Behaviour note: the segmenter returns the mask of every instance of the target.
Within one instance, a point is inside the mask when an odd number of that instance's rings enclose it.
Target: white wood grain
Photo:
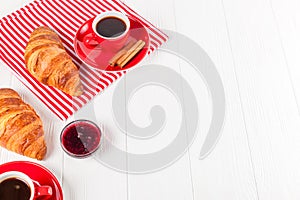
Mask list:
[[[21,0],[15,0],[13,1],[3,3],[5,2],[3,2],[2,6],[0,8],[0,18],[4,17],[9,14],[17,10],[23,5],[23,1]]]
[[[241,1],[223,0],[231,43],[233,56],[242,102],[242,108],[244,113],[251,151],[257,184],[259,197],[261,199],[299,199],[299,191],[295,186],[299,184],[299,159],[297,153],[299,150],[299,115],[296,101],[282,48],[281,41],[269,1],[253,0],[255,1]]]
[[[125,2],[144,17],[161,28],[177,31],[191,38],[203,48],[213,60],[223,80],[227,101],[227,113],[222,137],[211,155],[203,160],[197,160],[210,122],[211,115],[209,94],[203,81],[186,62],[162,52],[155,52],[147,62],[169,66],[182,75],[191,85],[199,102],[200,118],[199,135],[189,151],[175,164],[159,172],[145,175],[131,175],[117,172],[96,162],[93,158],[77,160],[65,155],[59,144],[59,135],[66,122],[61,122],[17,79],[10,73],[5,64],[0,63],[0,87],[10,87],[18,91],[24,100],[34,107],[44,122],[47,143],[49,150],[46,160],[39,163],[50,169],[62,184],[66,200],[88,200],[109,199],[116,200],[155,199],[190,200],[194,199],[217,200],[231,199],[292,200],[300,199],[300,156],[299,113],[300,98],[299,59],[300,45],[300,5],[298,0],[226,0],[196,1],[192,0],[140,1],[126,0]],[[141,142],[128,137],[117,128],[112,115],[111,103],[116,84],[95,98],[94,105],[97,112],[97,121],[104,124],[104,134],[112,138],[113,144],[119,148],[131,152],[144,152],[154,151],[167,145],[173,138],[177,127],[168,125],[163,133],[152,140]],[[133,120],[138,124],[147,123],[143,109],[155,102],[164,105],[167,111],[174,106],[175,113],[169,119],[171,125],[180,122],[180,111],[171,95],[158,88],[151,87],[142,92],[138,93],[131,103],[129,109]],[[1,18],[33,0],[15,0],[11,1],[2,1],[0,9]],[[0,164],[16,160],[31,160],[0,148]],[[109,155],[109,146],[103,146],[100,151]],[[153,97],[158,91],[165,99]],[[149,99],[142,103],[142,99]]]
[[[174,97],[164,89],[158,86],[154,86],[147,88],[143,88],[140,94],[136,93],[136,99],[132,99],[131,105],[135,105],[128,108],[132,113],[132,118],[130,118],[140,126],[142,122],[146,123],[149,112],[145,111],[152,106],[160,105],[165,109],[167,122],[162,132],[157,136],[148,140],[136,140],[129,137],[127,139],[128,151],[133,153],[140,154],[154,152],[166,147],[176,137],[181,121],[181,114],[178,103]],[[171,166],[161,171],[149,174],[139,175],[129,175],[128,185],[129,191],[129,199],[134,200],[143,199],[147,200],[156,199],[172,199],[176,200],[183,199],[190,200],[194,199],[193,192],[193,184],[191,180],[189,153],[187,153],[179,160]],[[143,1],[134,1],[126,0],[125,2],[144,17],[160,28],[174,30],[176,29],[175,17],[173,0],[159,1],[160,0],[151,1],[151,7],[146,7]],[[174,69],[179,75],[180,73],[179,58],[156,51],[147,64],[157,64]],[[180,87],[180,82],[178,82],[178,87]]]
[[[28,4],[32,2],[34,0],[22,0],[23,6]]]
[[[293,88],[298,105],[298,110],[300,103],[300,86],[299,88],[300,81],[299,77],[300,69],[299,67],[300,63],[300,58],[298,55],[300,51],[300,39],[298,36],[300,33],[300,19],[299,10],[300,6],[298,1],[288,0],[290,1],[274,0],[270,0],[270,5],[277,29],[278,35],[281,41],[281,50],[285,61],[285,65],[288,71],[291,81],[293,85]]]
[[[281,48],[285,62],[285,65],[289,74],[296,100],[297,100],[298,114],[300,114],[299,110],[300,100],[300,81],[299,77],[300,73],[300,60],[299,56],[300,48],[300,40],[299,36],[300,32],[300,19],[299,10],[300,6],[299,1],[292,1],[270,0],[270,4],[272,11],[273,16],[276,24],[278,34],[281,41]],[[300,183],[296,177],[299,177],[299,173],[297,169],[299,167],[300,159],[298,156],[299,148],[294,147],[294,152],[291,156],[298,159],[294,160],[298,162],[294,166],[295,171],[291,171],[292,176],[294,180],[294,184],[290,184],[289,187],[290,199],[299,199],[299,195],[298,188],[300,187]],[[293,140],[299,141],[298,137],[294,137],[298,135],[288,135]]]
[[[178,32],[188,36],[202,47],[209,55],[215,64],[223,81],[226,97],[226,118],[221,138],[213,152],[205,160],[198,160],[200,148],[203,143],[203,139],[206,135],[210,121],[207,119],[209,115],[201,120],[200,135],[194,143],[191,149],[192,175],[194,184],[195,199],[205,199],[209,200],[222,199],[258,199],[256,185],[251,160],[251,155],[249,151],[248,144],[247,131],[245,127],[239,94],[231,52],[223,10],[222,2],[217,0],[211,1],[175,1],[176,5],[176,19]],[[189,80],[195,80],[192,84],[198,98],[198,102],[203,102],[203,95],[205,99],[205,91],[199,90],[199,85],[203,85],[201,77],[196,78],[192,71],[190,66],[182,64],[181,70],[183,75]],[[208,108],[199,110],[205,115],[209,114]]]
[[[109,197],[110,199],[117,200],[127,199],[127,174],[117,172],[101,164],[92,158],[81,160],[77,160],[65,155],[63,161],[64,161],[63,172],[64,180],[63,182],[66,199],[79,200],[86,200]],[[125,136],[117,127],[112,116],[111,111],[112,110],[111,105],[113,92],[116,85],[116,84],[107,89],[104,93],[99,95],[95,98],[93,103],[97,120],[96,122],[99,126],[103,125],[104,135],[112,140],[112,145],[122,149],[126,150],[126,143]],[[89,118],[84,107],[80,112],[75,115],[75,119],[89,119]],[[96,155],[102,156],[100,154],[109,154],[110,146],[102,145],[99,150],[101,153]],[[126,166],[125,162],[123,166]]]

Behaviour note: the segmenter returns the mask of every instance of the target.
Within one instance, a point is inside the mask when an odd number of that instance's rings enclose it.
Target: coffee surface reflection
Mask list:
[[[31,196],[31,191],[29,186],[28,185],[28,184],[21,180],[16,178],[8,178],[0,183],[0,199],[3,200],[29,200]]]
[[[122,19],[115,17],[107,17],[105,18],[104,18],[97,23],[96,29],[98,34],[104,37],[111,38],[117,37],[123,34],[126,30],[126,24]]]

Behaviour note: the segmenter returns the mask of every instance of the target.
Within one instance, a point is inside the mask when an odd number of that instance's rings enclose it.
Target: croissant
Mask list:
[[[72,96],[80,96],[83,92],[83,88],[81,83],[78,69],[66,51],[58,35],[54,31],[47,27],[41,26],[33,31],[31,35],[28,43],[25,49],[24,57],[26,66],[29,72],[39,81],[46,85],[54,87]]]
[[[34,110],[31,106],[23,102],[21,98],[18,93],[11,89],[0,89],[0,145],[5,148],[9,150],[25,156],[39,160],[42,160],[45,156],[47,149],[44,137],[43,125],[41,120]]]

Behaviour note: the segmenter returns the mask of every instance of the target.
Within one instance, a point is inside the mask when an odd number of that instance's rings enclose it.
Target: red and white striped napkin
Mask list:
[[[75,54],[73,46],[73,41],[77,30],[84,22],[102,12],[112,10],[116,10],[139,19],[142,24],[146,27],[149,32],[150,38],[150,48],[148,54],[150,54],[166,41],[168,37],[161,31],[154,26],[135,12],[125,4],[117,0],[89,0],[85,1],[79,0],[37,0],[6,17],[2,18],[0,22],[1,27],[0,32],[0,59],[4,61],[12,70],[17,77],[54,113],[62,120],[65,120],[86,104],[99,93],[103,91],[114,82],[125,74],[125,72],[100,72],[92,70],[88,67],[82,64]],[[80,66],[81,79],[85,89],[85,93],[79,97],[72,97],[52,87],[49,87],[40,83],[26,70],[23,57],[26,45],[32,31],[41,25],[45,25],[54,29],[60,36],[66,49],[73,59],[74,63]]]

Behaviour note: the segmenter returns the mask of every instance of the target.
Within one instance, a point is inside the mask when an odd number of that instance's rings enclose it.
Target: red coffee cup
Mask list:
[[[10,171],[4,173],[0,175],[0,187],[1,195],[5,198],[3,199],[18,200],[34,200],[40,197],[52,196],[52,188],[49,186],[42,186],[37,182],[33,180],[25,174],[21,172],[15,171]]]
[[[87,47],[92,48],[97,48],[114,50],[118,50],[123,47],[127,40],[129,35],[130,25],[130,21],[128,17],[124,14],[120,12],[114,11],[107,11],[109,12],[104,12],[95,17],[92,24],[92,28],[93,32],[89,34],[84,37],[84,43]]]

